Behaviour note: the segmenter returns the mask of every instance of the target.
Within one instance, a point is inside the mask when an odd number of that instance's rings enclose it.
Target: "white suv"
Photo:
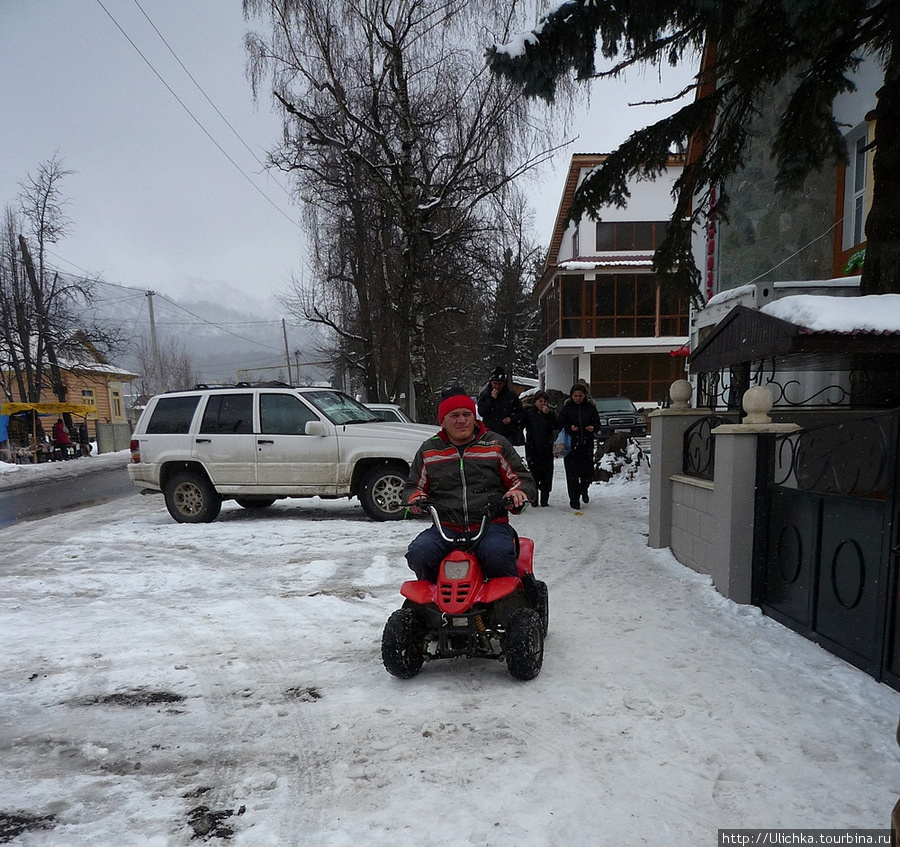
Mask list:
[[[280,498],[317,496],[328,498],[357,496],[368,517],[379,521],[403,518],[402,490],[414,455],[424,440],[435,433],[436,426],[380,422],[378,415],[341,392],[324,388],[311,388],[235,386],[198,389],[159,395],[151,399],[138,421],[131,443],[132,461],[128,468],[131,480],[145,493],[163,493],[169,513],[178,522],[197,523],[215,521],[224,499],[233,499],[246,509],[266,508]]]

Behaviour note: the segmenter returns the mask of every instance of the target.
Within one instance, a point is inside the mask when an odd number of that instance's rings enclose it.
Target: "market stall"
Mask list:
[[[92,404],[83,404],[52,402],[35,403],[21,402],[8,402],[0,405],[0,416],[7,417],[8,439],[2,459],[14,462],[37,462],[50,459],[55,451],[52,439],[48,438],[38,418],[48,416],[67,417],[70,424],[72,416],[85,420],[89,416],[97,414],[97,407]]]

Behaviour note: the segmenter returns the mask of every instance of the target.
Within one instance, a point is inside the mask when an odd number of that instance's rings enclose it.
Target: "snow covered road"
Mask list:
[[[0,634],[4,648],[0,686],[0,815],[23,821],[15,845],[164,847],[196,843],[194,836],[251,847],[390,845],[400,847],[568,847],[715,844],[718,828],[888,828],[891,808],[900,794],[900,755],[894,739],[900,695],[747,607],[735,606],[665,552],[646,548],[647,482],[592,486],[592,502],[580,516],[563,507],[564,483],[559,478],[552,508],[531,510],[514,520],[518,531],[536,539],[536,570],[550,587],[551,620],[543,671],[533,682],[515,682],[500,663],[433,662],[409,682],[389,677],[380,662],[380,628],[400,600],[397,587],[409,575],[402,553],[423,522],[371,523],[354,501],[295,501],[252,513],[227,502],[218,523],[196,526],[173,524],[159,497],[133,498],[0,530]]]

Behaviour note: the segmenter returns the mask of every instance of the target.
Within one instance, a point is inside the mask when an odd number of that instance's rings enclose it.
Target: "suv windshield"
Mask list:
[[[599,412],[610,412],[619,411],[633,413],[637,413],[637,409],[629,398],[596,398],[595,403]]]
[[[329,419],[337,425],[376,422],[382,421],[378,415],[347,395],[337,391],[314,391],[303,393],[304,399],[311,403]]]

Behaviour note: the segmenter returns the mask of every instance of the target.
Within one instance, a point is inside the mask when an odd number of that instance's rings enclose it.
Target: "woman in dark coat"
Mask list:
[[[577,382],[571,389],[570,395],[559,415],[560,426],[569,436],[571,449],[564,459],[569,499],[571,508],[579,509],[581,499],[585,503],[589,502],[588,488],[593,480],[594,466],[594,438],[600,424],[599,414],[594,404],[588,399],[585,385]]]
[[[524,409],[525,423],[525,451],[526,461],[538,487],[538,498],[532,505],[548,506],[549,495],[552,489],[554,466],[553,444],[560,427],[555,414],[549,404],[549,397],[544,391],[538,391],[533,397],[533,404]]]

